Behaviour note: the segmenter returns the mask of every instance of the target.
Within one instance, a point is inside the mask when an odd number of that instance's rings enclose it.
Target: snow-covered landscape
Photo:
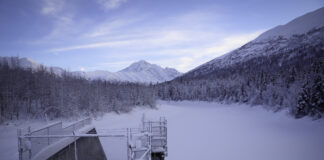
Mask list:
[[[265,110],[260,106],[251,107],[243,104],[234,104],[230,105],[226,104],[202,102],[173,102],[159,101],[157,105],[157,109],[150,109],[141,107],[135,108],[132,112],[123,114],[109,113],[97,118],[93,120],[93,124],[98,128],[106,128],[113,129],[135,127],[139,127],[143,113],[147,119],[156,119],[164,115],[168,121],[168,143],[169,153],[167,159],[172,160],[186,159],[186,160],[209,159],[214,159],[235,160],[239,159],[258,160],[289,160],[303,160],[307,159],[318,160],[322,160],[324,156],[322,149],[324,142],[324,119],[313,121],[309,118],[297,119],[288,116],[285,110],[275,113]],[[6,160],[13,160],[18,159],[16,129],[20,127],[24,127],[31,125],[33,129],[46,124],[46,122],[30,121],[32,122],[13,122],[6,125],[4,124],[0,126],[0,151],[1,159]],[[125,155],[121,155],[121,160]],[[123,152],[117,150],[116,152]],[[120,146],[115,148],[119,149]]]
[[[0,160],[166,160],[324,160],[324,154],[324,7],[322,2],[317,0],[297,1],[287,0],[257,1],[253,0],[237,1],[220,0],[216,1],[202,0],[197,1],[177,0],[152,1],[148,0],[79,0],[75,1],[63,0],[44,0],[34,1],[0,0],[0,7],[0,69]]]

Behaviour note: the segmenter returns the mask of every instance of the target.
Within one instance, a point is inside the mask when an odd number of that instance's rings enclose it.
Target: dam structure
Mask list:
[[[157,121],[142,120],[142,126],[139,128],[125,128],[119,129],[97,128],[92,124],[92,118],[86,118],[63,127],[62,122],[54,123],[32,131],[29,126],[26,130],[18,129],[17,133],[18,137],[18,146],[19,160],[102,160],[112,160],[116,159],[125,160],[164,160],[168,154],[167,141],[167,121],[163,116]],[[116,148],[123,151],[116,155]],[[115,146],[120,146],[119,148]]]

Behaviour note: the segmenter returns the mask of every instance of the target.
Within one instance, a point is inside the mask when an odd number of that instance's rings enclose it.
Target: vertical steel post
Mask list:
[[[32,155],[32,153],[31,148],[27,149],[30,151],[28,151],[29,155],[29,159],[31,159]],[[31,136],[31,128],[29,125],[28,130],[28,136]],[[28,139],[28,140],[31,144],[31,139],[29,138]]]
[[[132,134],[132,128],[130,128],[130,140],[132,140],[133,139]]]
[[[127,134],[126,132],[127,141],[127,145],[126,143],[127,147],[126,145],[127,149],[127,159],[129,160],[129,128],[126,129]]]
[[[18,146],[19,160],[22,160],[22,151],[21,140],[21,136],[20,138],[21,134],[21,129],[17,129],[18,142]]]
[[[152,127],[152,123],[150,120],[150,129],[149,142],[149,160],[151,160],[152,152],[152,134],[153,136]]]
[[[165,153],[166,155],[164,156],[168,156],[168,144],[167,146],[168,141],[167,136],[168,138],[168,134],[167,131],[168,133],[167,124],[167,120],[166,119],[164,120],[165,124],[165,132],[166,140],[165,149],[166,149]]]
[[[50,138],[48,136],[47,141],[48,139],[48,145],[50,145]],[[47,127],[47,135],[49,135],[49,127]]]
[[[74,151],[75,155],[74,153],[75,159],[76,160],[78,160],[77,151],[77,141],[76,143],[77,139],[78,138],[74,137]],[[73,130],[73,135],[75,135],[75,133]]]
[[[159,128],[160,132],[160,136],[163,136],[162,128],[163,130],[162,126],[163,128],[162,123],[162,117],[160,117],[160,119],[159,126],[160,124]]]

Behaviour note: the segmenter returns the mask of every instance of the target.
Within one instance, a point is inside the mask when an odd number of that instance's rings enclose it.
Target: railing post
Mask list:
[[[32,155],[32,153],[31,148],[27,149],[30,151],[28,151],[29,155],[29,159],[31,159]],[[31,128],[29,125],[28,130],[28,136],[31,136]],[[31,138],[28,138],[28,140],[31,144]],[[30,147],[31,147],[31,146],[30,145]]]
[[[74,152],[75,160],[78,160],[77,149],[77,141],[76,143],[77,139],[75,136],[74,137]],[[75,134],[75,133],[73,130],[73,135],[76,135]]]
[[[127,160],[129,160],[129,128],[126,129],[127,134],[126,132],[127,141],[127,145],[126,143],[127,147],[126,145],[127,149]]]
[[[150,127],[149,131],[150,129],[149,142],[149,160],[151,160],[152,152],[151,154],[152,150],[152,138],[153,134],[152,129],[152,123],[150,120]]]
[[[19,160],[22,160],[22,153],[21,140],[21,136],[20,138],[21,134],[21,129],[17,129],[18,142],[18,146]]]
[[[130,140],[134,139],[132,137],[132,128],[130,128]]]
[[[47,140],[48,138],[48,145],[50,145],[50,138],[48,136]],[[49,127],[47,127],[47,135],[49,135]]]
[[[163,136],[162,128],[163,130],[162,121],[162,117],[160,117],[160,119],[159,126],[160,124],[159,128],[160,132],[160,136]]]
[[[166,142],[165,146],[166,152],[166,156],[168,156],[168,146],[167,145],[168,141],[167,136],[168,138],[168,134],[167,131],[168,133],[167,124],[167,120],[166,119],[164,120],[165,124],[165,135],[166,139],[165,144]]]

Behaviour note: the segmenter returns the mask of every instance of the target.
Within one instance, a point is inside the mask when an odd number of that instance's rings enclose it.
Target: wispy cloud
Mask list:
[[[41,9],[41,13],[45,15],[53,15],[57,14],[60,10],[61,11],[64,5],[64,1],[62,0],[43,0],[43,4]]]
[[[72,50],[83,49],[97,48],[104,47],[109,47],[118,46],[130,43],[130,41],[110,41],[112,42],[107,42],[95,43],[82,45],[68,46],[70,47],[57,48],[49,50],[49,52],[60,52]]]
[[[42,0],[40,11],[42,17],[46,17],[47,21],[47,23],[43,25],[48,29],[48,30],[47,34],[42,35],[42,37],[38,37],[38,39],[32,41],[28,41],[27,44],[36,45],[53,44],[58,42],[62,42],[67,36],[72,34],[78,31],[78,27],[75,26],[74,15],[75,15],[74,11],[70,8],[68,6],[68,1],[64,0]]]
[[[152,50],[148,50],[144,49],[139,51],[133,50],[124,52],[121,54],[117,52],[115,57],[111,54],[107,55],[109,59],[113,57],[117,59],[113,60],[115,61],[100,63],[93,67],[88,68],[89,70],[93,70],[101,68],[108,68],[112,70],[116,71],[129,65],[136,60],[145,59],[152,63],[160,65],[164,67],[171,67],[176,69],[182,72],[186,72],[204,63],[227,53],[235,49],[256,38],[263,31],[258,31],[249,33],[233,35],[223,38],[217,42],[210,42],[209,44],[199,45],[192,45],[183,47],[173,46],[168,47],[164,48],[160,48],[155,44],[159,44],[156,42],[164,42],[169,41],[163,38],[159,40],[138,40],[120,41],[116,41],[86,45],[75,46],[71,48],[63,48],[55,51],[65,51],[71,49],[91,48],[102,47],[112,47],[127,48],[134,46],[138,47],[139,43],[143,43],[149,46],[156,45]]]
[[[204,49],[203,53],[205,54],[203,55],[211,55],[217,57],[223,55],[223,54],[228,52],[241,46],[250,41],[254,39],[261,34],[264,30],[260,30],[258,31],[254,31],[256,32],[242,34],[234,35],[227,37],[226,37],[219,43],[215,44],[212,46]]]
[[[57,48],[49,50],[51,52],[61,52],[65,51],[81,49],[100,48],[104,47],[117,48],[119,47],[137,48],[137,49],[142,48],[147,48],[145,49],[152,48],[165,47],[177,45],[187,42],[191,40],[190,35],[180,31],[166,31],[162,32],[156,32],[148,34],[145,37],[141,34],[130,39],[121,40],[111,40],[103,42],[94,43],[90,43],[86,44],[69,46],[67,47]]]
[[[97,1],[100,5],[104,7],[104,9],[109,10],[115,9],[119,8],[122,4],[127,2],[127,0],[97,0]]]
[[[109,35],[112,33],[116,32],[116,30],[119,31],[124,27],[126,27],[143,19],[141,18],[143,17],[137,17],[133,18],[124,18],[108,19],[103,22],[100,24],[99,24],[90,31],[90,33],[86,33],[85,36],[86,37],[92,37],[90,38],[105,36]]]
[[[124,67],[137,60],[144,59],[162,66],[175,68],[182,72],[185,72],[206,62],[239,47],[258,36],[263,31],[258,31],[249,33],[230,35],[228,32],[224,34],[218,26],[208,27],[203,25],[216,18],[208,13],[200,12],[190,12],[184,14],[169,18],[167,20],[155,22],[143,25],[141,21],[147,22],[148,15],[131,15],[127,14],[108,17],[94,26],[87,28],[87,31],[75,37],[73,42],[63,43],[60,44],[61,47],[56,47],[46,50],[51,53],[75,53],[74,50],[85,52],[89,49],[95,49],[102,50],[106,52],[104,56],[109,60],[114,59],[114,61],[97,63],[95,67],[83,67],[87,70],[105,68],[116,69]],[[73,16],[68,16],[56,14],[56,21],[55,26],[51,33],[47,37],[64,37],[75,30],[70,28],[74,25]],[[127,1],[118,1],[100,0],[98,3],[113,5],[106,9],[112,9],[119,6]]]
[[[154,61],[154,62],[163,66],[169,66],[177,69],[180,71],[185,72],[190,70],[206,62],[225,54],[231,51],[240,47],[246,43],[254,39],[261,34],[264,30],[256,31],[255,32],[235,35],[233,35],[224,38],[219,42],[208,46],[194,47],[190,47],[182,49],[170,49],[163,51],[159,51],[164,53],[165,55],[169,55],[167,58]],[[175,52],[179,55],[174,56]]]

